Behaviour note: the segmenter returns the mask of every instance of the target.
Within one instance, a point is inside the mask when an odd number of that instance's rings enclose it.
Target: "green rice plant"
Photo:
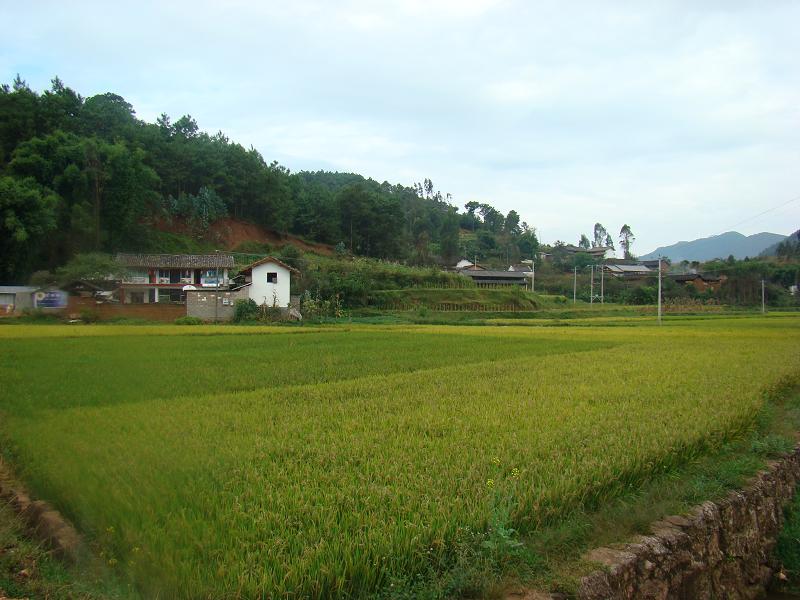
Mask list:
[[[800,318],[715,320],[657,327],[532,328],[528,327],[362,327],[303,329],[304,334],[273,328],[215,328],[225,335],[193,334],[205,326],[164,328],[80,328],[110,332],[64,337],[61,330],[7,336],[0,391],[5,449],[34,491],[55,503],[99,545],[120,576],[133,582],[145,597],[270,597],[349,598],[373,596],[402,581],[420,597],[470,592],[474,579],[451,580],[447,589],[426,587],[430,575],[472,561],[488,576],[499,576],[504,561],[513,559],[519,538],[558,523],[577,510],[598,506],[751,430],[764,402],[764,390],[798,375]]]

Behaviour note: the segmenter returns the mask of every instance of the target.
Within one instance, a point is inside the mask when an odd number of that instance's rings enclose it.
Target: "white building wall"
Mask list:
[[[252,284],[249,288],[249,297],[259,305],[265,304],[272,306],[274,293],[278,307],[288,307],[290,300],[290,282],[291,272],[284,267],[274,263],[266,263],[254,267],[252,271]],[[268,283],[268,273],[277,273],[277,283]]]

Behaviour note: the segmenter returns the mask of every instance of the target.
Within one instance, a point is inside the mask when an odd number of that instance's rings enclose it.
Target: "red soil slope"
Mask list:
[[[251,241],[268,244],[274,247],[280,247],[291,244],[304,251],[325,255],[331,255],[335,249],[331,246],[326,244],[306,241],[291,234],[282,234],[262,227],[258,225],[231,218],[224,218],[213,223],[209,229],[210,238],[217,240],[228,250],[234,250],[241,242]]]

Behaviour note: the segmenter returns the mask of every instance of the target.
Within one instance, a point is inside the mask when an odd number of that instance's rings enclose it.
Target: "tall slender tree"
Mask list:
[[[592,247],[601,247],[603,246],[608,235],[607,231],[603,225],[599,222],[594,224],[593,233]]]
[[[621,228],[619,236],[620,246],[623,251],[625,259],[632,259],[631,247],[635,240],[635,237],[629,225],[625,224]]]

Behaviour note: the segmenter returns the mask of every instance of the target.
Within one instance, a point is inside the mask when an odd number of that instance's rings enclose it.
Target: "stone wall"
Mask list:
[[[800,480],[800,446],[795,451],[783,460],[770,464],[769,468],[758,475],[743,490],[730,493],[723,501],[703,503],[685,516],[673,516],[653,524],[652,534],[616,548],[596,548],[584,558],[600,564],[604,567],[583,578],[577,596],[583,600],[618,599],[747,599],[763,597],[765,589],[780,566],[773,563],[772,552],[783,523],[783,509],[793,497]]]

